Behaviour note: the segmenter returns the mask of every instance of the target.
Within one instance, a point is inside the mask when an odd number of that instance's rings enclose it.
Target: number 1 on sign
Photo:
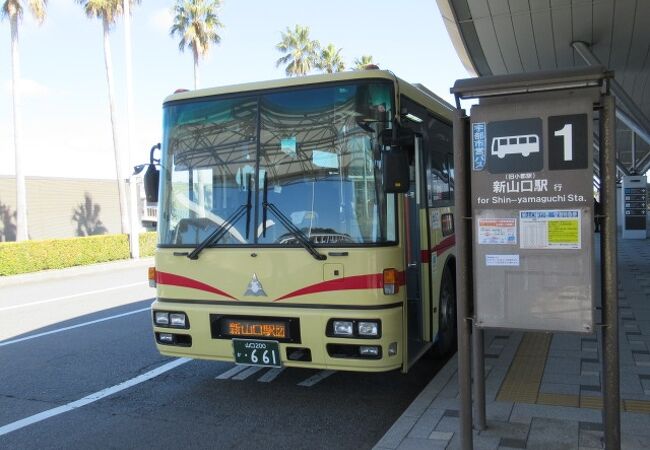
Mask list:
[[[573,161],[572,136],[572,124],[565,124],[563,128],[554,132],[554,136],[559,137],[563,137],[564,161]]]

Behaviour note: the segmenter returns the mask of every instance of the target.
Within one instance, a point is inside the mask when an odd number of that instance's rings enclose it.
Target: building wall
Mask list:
[[[28,234],[30,239],[43,239],[82,236],[95,234],[120,233],[120,214],[117,183],[113,180],[80,179],[33,177],[26,177]],[[15,240],[15,217],[16,205],[14,176],[0,176],[0,241],[8,241]]]

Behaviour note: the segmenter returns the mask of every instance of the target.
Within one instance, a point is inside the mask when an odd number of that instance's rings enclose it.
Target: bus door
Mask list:
[[[422,242],[428,239],[428,229],[426,209],[427,204],[426,198],[423,194],[423,161],[422,137],[416,135],[414,145],[414,156],[411,160],[410,167],[410,188],[408,193],[405,197],[404,218],[405,227],[406,267],[405,273],[407,304],[406,322],[407,338],[407,366],[411,366],[427,349],[425,335],[425,300],[428,296],[428,271],[423,271],[422,248],[428,248],[428,242]],[[423,208],[426,214],[421,214]]]

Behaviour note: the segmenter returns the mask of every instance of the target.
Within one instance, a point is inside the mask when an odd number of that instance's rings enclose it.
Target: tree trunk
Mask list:
[[[15,158],[16,205],[16,241],[23,241],[28,239],[26,190],[25,177],[23,169],[22,158],[20,146],[21,131],[20,85],[19,55],[18,40],[18,15],[15,13],[10,15],[11,41],[12,69],[12,90],[13,124],[13,139]]]
[[[199,56],[198,51],[194,48],[193,47],[193,51],[194,73],[194,88],[195,90],[199,88]]]
[[[103,18],[103,35],[104,51],[106,75],[108,87],[109,104],[111,125],[112,129],[112,137],[114,152],[116,174],[118,185],[118,192],[120,209],[121,223],[121,233],[127,234],[129,230],[127,215],[127,211],[125,189],[125,182],[123,174],[123,164],[117,140],[117,130],[115,112],[112,75],[112,63],[109,36],[109,24],[107,20]]]
[[[142,161],[134,161],[134,135],[135,131],[134,120],[133,92],[132,85],[131,18],[130,8],[132,0],[123,0],[124,20],[125,52],[126,87],[127,101],[127,158],[129,173],[131,168]],[[139,259],[139,233],[141,226],[139,214],[139,199],[136,179],[134,175],[129,175],[129,222],[130,226],[129,237],[131,259]]]

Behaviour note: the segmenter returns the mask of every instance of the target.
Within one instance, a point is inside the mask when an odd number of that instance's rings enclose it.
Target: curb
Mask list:
[[[0,276],[0,287],[18,285],[33,282],[70,278],[80,275],[107,272],[121,269],[142,267],[143,269],[154,264],[154,257],[147,257],[134,260],[130,259],[107,262],[88,265],[71,267],[62,269],[53,269],[36,272],[14,275],[4,276]],[[143,275],[143,281],[146,277],[146,271]]]

